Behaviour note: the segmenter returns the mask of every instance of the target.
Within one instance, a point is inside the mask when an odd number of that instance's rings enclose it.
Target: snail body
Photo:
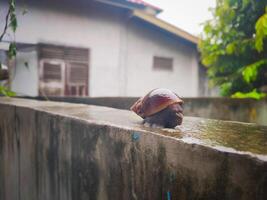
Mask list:
[[[138,100],[132,105],[131,110],[144,119],[143,123],[147,123],[151,125],[155,125],[167,128],[173,128],[176,126],[181,124],[183,119],[183,107],[182,109],[183,101],[179,98],[180,97],[169,89],[159,88],[160,89],[155,89],[151,91],[146,95]]]

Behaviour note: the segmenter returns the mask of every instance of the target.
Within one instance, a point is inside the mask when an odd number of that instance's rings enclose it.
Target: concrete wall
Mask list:
[[[182,126],[175,130],[171,129],[159,129],[145,128],[140,123],[140,118],[128,111],[118,110],[110,108],[84,105],[4,98],[0,98],[0,200],[19,200],[53,200],[118,199],[169,199],[168,195],[173,199],[203,199],[207,200],[222,199],[248,200],[253,199],[262,200],[267,198],[267,166],[266,127],[262,127],[253,125],[192,118],[186,118]]]
[[[235,121],[256,123],[262,125],[267,125],[267,98],[259,101],[251,99],[242,99],[220,98],[183,98],[184,102],[184,114],[187,116],[199,117],[213,119],[217,119]],[[136,97],[109,97],[89,98],[67,97],[50,97],[49,100],[68,102],[75,103],[80,103],[93,105],[113,107],[113,108],[124,109],[128,110],[138,98]],[[39,100],[43,100],[46,98],[38,97]]]
[[[41,42],[43,43],[90,48],[89,91],[89,96],[139,96],[143,95],[145,91],[158,87],[166,87],[170,88],[184,96],[198,96],[198,71],[196,47],[194,48],[184,44],[177,39],[137,21],[133,18],[129,18],[129,13],[125,10],[118,9],[91,1],[79,0],[78,2],[65,0],[64,2],[60,1],[45,0],[41,1],[17,1],[18,28],[16,32],[16,42],[31,43],[35,44]],[[153,56],[160,56],[173,57],[174,61],[174,72],[158,72],[152,70],[152,66]],[[25,94],[34,95],[38,93],[37,86],[35,78],[30,79],[25,82],[16,82],[21,78],[17,77],[13,85],[14,89]],[[30,77],[35,77],[38,70],[32,68],[29,72],[23,67],[17,71],[25,70],[24,74],[30,74]],[[2,0],[0,4],[1,9],[0,18],[4,19],[5,12],[7,7]],[[23,8],[27,8],[27,14],[22,15]],[[4,20],[0,20],[0,26],[3,27]],[[6,36],[5,40],[11,40],[10,36]],[[25,63],[17,63],[19,68]]]
[[[246,99],[242,99],[220,98],[189,98],[184,100],[186,101],[185,105],[185,111],[188,116],[203,117],[212,119],[216,119],[246,122],[255,123],[263,125],[267,125],[267,99],[260,100]]]

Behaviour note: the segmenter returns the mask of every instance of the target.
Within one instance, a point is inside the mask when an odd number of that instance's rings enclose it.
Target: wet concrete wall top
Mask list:
[[[170,195],[175,199],[267,199],[267,127],[246,123],[230,122],[189,117],[185,117],[184,123],[175,129],[160,129],[143,127],[141,118],[129,111],[103,107],[66,103],[9,98],[1,97],[0,102],[0,164],[0,199],[122,199],[166,199]]]
[[[256,123],[262,125],[267,125],[267,99],[258,100],[248,99],[219,98],[201,97],[196,98],[183,98],[184,102],[184,113],[188,116],[200,117],[204,118],[225,120],[247,122]],[[56,101],[76,103],[80,103],[94,105],[105,106],[110,107],[129,110],[131,106],[139,97],[93,97],[95,98],[87,97],[49,97],[50,100]],[[42,100],[46,99],[43,97],[27,97]]]
[[[83,120],[99,124],[115,126],[122,128],[130,129],[138,131],[145,131],[162,135],[174,137],[187,142],[198,143],[215,148],[225,148],[226,151],[241,151],[267,155],[267,126],[260,126],[249,123],[242,123],[226,121],[206,119],[195,117],[185,117],[183,124],[175,129],[165,129],[149,128],[142,125],[142,119],[132,112],[105,107],[92,106],[66,103],[59,103],[51,101],[44,101],[46,102],[39,101],[9,98],[1,98],[1,104],[7,104],[28,106],[34,109],[58,114],[70,117],[74,117]]]

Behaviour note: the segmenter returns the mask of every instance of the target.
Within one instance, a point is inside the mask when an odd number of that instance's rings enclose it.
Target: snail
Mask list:
[[[183,100],[179,98],[179,96],[170,90],[162,88],[158,88],[151,91],[146,95],[138,100],[132,105],[130,109],[138,115],[144,119],[142,123],[146,124],[158,126],[166,128],[173,128],[177,126],[177,125],[181,125],[183,118],[183,110],[182,106],[183,104]]]

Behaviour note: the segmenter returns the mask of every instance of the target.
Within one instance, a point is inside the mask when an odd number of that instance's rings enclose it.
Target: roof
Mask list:
[[[125,0],[128,2],[135,3],[133,4],[138,4],[142,5],[146,7],[149,7],[158,11],[159,12],[163,11],[162,10],[162,9],[158,7],[148,3],[142,0]]]
[[[156,17],[156,15],[152,14],[149,12],[147,12],[146,8],[150,8],[157,14],[159,13],[163,10],[146,2],[142,0],[94,0],[96,1],[107,4],[117,7],[129,9],[132,13],[132,17],[135,17],[140,19],[160,29],[172,34],[189,42],[196,45],[198,42],[199,38],[181,29],[162,20]]]
[[[138,10],[134,10],[132,14],[133,16],[138,18],[159,28],[173,34],[190,42],[194,44],[197,44],[199,40],[199,38],[181,29],[166,22],[152,15],[150,15]]]
[[[125,8],[132,10],[137,9],[142,10],[149,13],[153,15],[156,15],[163,11],[161,8],[157,7],[146,2],[142,0],[95,0],[95,1],[111,5],[118,7]]]

